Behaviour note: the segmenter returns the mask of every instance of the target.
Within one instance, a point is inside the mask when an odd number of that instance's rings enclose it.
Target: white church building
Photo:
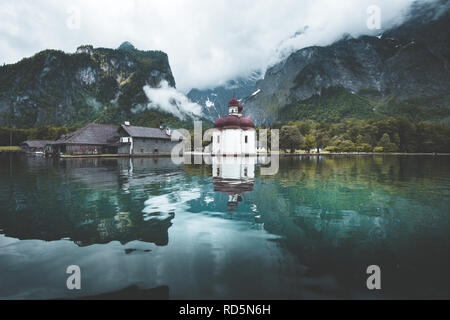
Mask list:
[[[228,200],[227,205],[229,208],[229,213],[234,211],[238,208],[239,203],[243,201],[243,195],[252,192],[254,187],[255,169],[255,165],[258,157],[212,157],[212,172],[214,188],[214,191],[224,193],[228,195]]]
[[[216,156],[225,155],[256,155],[257,151],[256,144],[256,131],[254,122],[249,118],[242,116],[243,107],[237,99],[233,98],[228,102],[229,111],[229,115],[221,118],[216,121],[214,125],[212,148],[211,153]]]

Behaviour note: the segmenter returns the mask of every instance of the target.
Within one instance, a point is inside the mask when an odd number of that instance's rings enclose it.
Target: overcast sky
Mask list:
[[[238,75],[244,75],[256,69],[265,68],[293,50],[312,45],[326,45],[336,40],[346,32],[355,36],[383,31],[371,30],[367,27],[368,7],[376,4],[381,10],[381,28],[385,29],[401,20],[413,0],[253,0],[172,0],[168,1],[130,0],[75,0],[71,1],[51,0],[0,0],[0,63],[13,63],[48,48],[74,52],[80,44],[91,44],[95,47],[117,47],[124,41],[129,41],[139,49],[165,51],[169,56],[170,63],[179,89],[185,93],[192,87],[203,88],[217,85]],[[298,30],[304,30],[304,26],[309,26],[304,35],[291,38]]]

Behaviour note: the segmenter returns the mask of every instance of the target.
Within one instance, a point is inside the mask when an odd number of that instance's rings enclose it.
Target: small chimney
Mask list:
[[[126,126],[130,126],[130,122],[129,121],[125,121],[124,124]]]

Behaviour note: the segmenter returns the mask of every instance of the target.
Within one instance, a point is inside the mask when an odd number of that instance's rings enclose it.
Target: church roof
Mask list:
[[[239,101],[235,98],[234,97],[229,101],[228,106],[230,107],[234,106],[238,106],[240,105]]]
[[[218,178],[213,178],[214,191],[222,192],[231,195],[240,194],[244,194],[253,191],[254,184],[253,180],[237,180]]]
[[[229,107],[238,107],[239,112],[242,112],[243,108],[243,105],[234,97],[229,101],[228,106]]]
[[[240,128],[244,130],[248,130],[254,128],[255,128],[255,126],[254,122],[250,119],[246,117],[240,117],[232,115],[231,115],[224,117],[220,118],[215,122],[214,127],[218,129],[238,129]]]

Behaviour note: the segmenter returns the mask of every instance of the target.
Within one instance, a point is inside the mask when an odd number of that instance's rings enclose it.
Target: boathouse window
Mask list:
[[[244,168],[244,177],[247,177],[248,175],[248,168]]]
[[[248,143],[248,136],[245,136],[245,143]]]

